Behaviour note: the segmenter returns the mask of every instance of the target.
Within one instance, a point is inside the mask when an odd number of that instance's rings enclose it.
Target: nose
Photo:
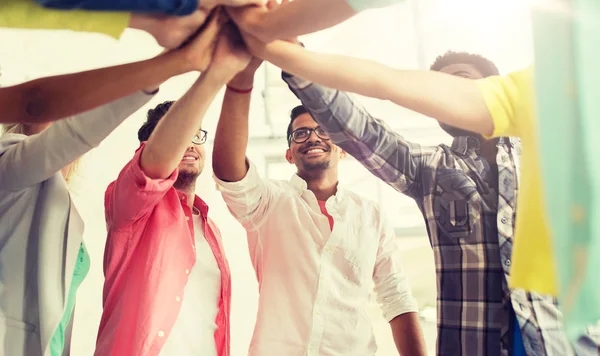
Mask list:
[[[315,130],[311,130],[313,131],[310,131],[309,136],[307,140],[307,142],[321,142],[321,140],[319,136],[317,135]]]

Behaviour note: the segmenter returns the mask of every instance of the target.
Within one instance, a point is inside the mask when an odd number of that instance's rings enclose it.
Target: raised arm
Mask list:
[[[219,39],[212,63],[208,69],[184,96],[173,105],[165,116],[158,124],[149,139],[141,157],[141,167],[145,174],[150,178],[156,179],[169,177],[178,165],[190,143],[191,139],[201,126],[205,114],[209,106],[220,89],[248,64],[250,56],[242,43],[235,44],[231,38],[232,28],[228,26]],[[217,20],[213,20],[206,31],[213,31],[218,32]],[[241,50],[235,46],[241,46]]]
[[[229,182],[237,182],[244,178],[247,172],[248,168],[246,161],[246,150],[248,139],[248,127],[250,103],[250,92],[253,87],[255,72],[262,63],[260,59],[253,59],[249,65],[233,79],[228,83],[223,102],[219,122],[217,126],[213,151],[213,169],[215,176],[224,181]]]
[[[326,87],[283,72],[282,77],[294,94],[298,97],[314,119],[329,135],[333,142],[356,159],[373,174],[397,190],[414,198],[421,195],[421,172],[429,156],[434,153],[435,148],[422,146],[408,141],[383,121],[372,116],[361,103],[347,93]]]
[[[381,216],[379,220],[379,230],[380,234],[379,245],[373,277],[377,299],[383,311],[384,318],[389,322],[397,349],[400,355],[421,356],[427,356],[427,351],[420,325],[419,320],[417,303],[413,297],[409,282],[403,272],[400,261],[399,251],[394,230],[391,224],[385,217]]]
[[[246,42],[253,54],[276,65],[286,71],[299,77],[333,88],[393,102],[399,105],[450,125],[491,136],[494,128],[492,117],[487,108],[476,81],[434,71],[408,70],[396,70],[376,62],[344,56],[311,52],[298,45],[282,41],[274,41],[266,45],[249,35],[245,35]]]
[[[18,190],[46,180],[79,157],[100,144],[115,128],[150,100],[152,96],[140,92],[65,120],[58,121],[40,133],[26,138],[21,135],[7,135],[2,138],[2,142],[11,146],[0,154],[0,187],[4,190]],[[160,70],[157,66],[156,71]]]
[[[0,88],[0,105],[3,109],[3,113],[0,117],[0,123],[38,123],[52,121],[78,114],[164,81],[169,78],[193,70],[203,70],[207,65],[199,66],[188,58],[193,51],[189,46],[145,61],[76,73],[43,78],[10,87]]]
[[[9,148],[3,151],[0,160],[2,175],[0,175],[0,186],[8,190],[15,190],[45,180],[89,150],[96,146],[125,119],[137,110],[151,98],[147,94],[139,93],[55,123],[38,135],[31,136],[16,144],[12,142]],[[122,86],[127,86],[132,91],[137,91],[143,88],[155,89],[159,83],[174,75],[192,70],[205,69],[208,63],[202,63],[207,51],[216,35],[209,37],[203,33],[195,42],[182,49],[171,52],[148,61],[128,65],[130,70],[119,73],[127,79],[115,78],[115,82],[105,82],[106,78],[97,78],[102,85],[98,90],[106,95],[117,95],[107,93],[111,90],[122,93]],[[75,106],[77,100],[87,101],[83,92],[77,97],[72,97]],[[89,87],[87,95],[97,95]],[[8,139],[17,141],[17,137]]]
[[[277,39],[287,39],[329,28],[350,18],[359,12],[367,9],[387,6],[402,2],[401,0],[295,0],[293,1],[282,1],[282,5],[276,7],[269,12],[267,8],[251,7],[240,9],[230,9],[229,13],[241,29],[255,36],[265,42],[270,42]]]

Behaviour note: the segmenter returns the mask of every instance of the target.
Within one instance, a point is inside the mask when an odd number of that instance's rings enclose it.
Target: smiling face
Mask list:
[[[338,161],[346,155],[346,153],[330,141],[326,133],[318,128],[319,125],[313,120],[309,113],[304,113],[296,117],[292,124],[292,132],[295,136],[297,141],[307,140],[300,143],[291,140],[290,147],[286,152],[286,159],[291,163],[296,165],[298,171],[298,175],[302,177],[309,175],[314,175],[330,168],[337,167]]]
[[[186,186],[194,182],[203,170],[205,159],[205,152],[203,144],[195,144],[191,142],[178,166],[178,171],[177,186]],[[199,129],[197,136],[203,135]]]

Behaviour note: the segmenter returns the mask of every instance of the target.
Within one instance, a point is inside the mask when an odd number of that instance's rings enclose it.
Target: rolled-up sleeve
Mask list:
[[[384,317],[388,322],[400,315],[411,312],[418,312],[418,306],[411,289],[409,282],[404,273],[401,266],[399,248],[396,243],[394,230],[390,222],[381,216],[381,234],[373,278],[377,300],[382,309]]]
[[[225,182],[213,175],[216,185],[217,190],[221,192],[223,198],[231,214],[249,231],[256,231],[265,220],[270,204],[274,189],[273,184],[267,180],[263,180],[259,175],[256,166],[251,162],[249,162],[249,168],[244,178],[237,182]]]
[[[153,179],[148,177],[143,171],[140,165],[141,155],[145,146],[143,142],[136,152],[134,156],[121,171],[117,179],[108,186],[105,196],[106,219],[109,229],[120,229],[131,225],[135,221],[150,213],[176,181],[179,172],[176,168],[169,177],[165,179]]]

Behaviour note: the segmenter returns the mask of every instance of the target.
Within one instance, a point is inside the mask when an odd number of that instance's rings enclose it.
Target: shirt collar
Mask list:
[[[304,194],[303,193],[308,191],[307,184],[305,180],[300,177],[295,173],[294,173],[289,180],[289,183],[296,192],[300,195]],[[344,189],[340,187],[339,181],[338,183],[337,190],[336,194],[331,197],[330,199],[341,199],[344,195]]]
[[[200,212],[203,217],[207,217],[209,208],[205,201],[204,201],[197,195],[195,195],[194,200],[193,206],[200,211]],[[187,199],[187,195],[185,193],[181,192],[174,188],[172,188],[176,190],[178,197],[179,197],[182,204],[186,204]]]
[[[474,137],[470,136],[461,136],[454,138],[451,149],[456,152],[462,155],[466,155],[470,150],[478,151],[480,148],[480,143],[478,139]]]

